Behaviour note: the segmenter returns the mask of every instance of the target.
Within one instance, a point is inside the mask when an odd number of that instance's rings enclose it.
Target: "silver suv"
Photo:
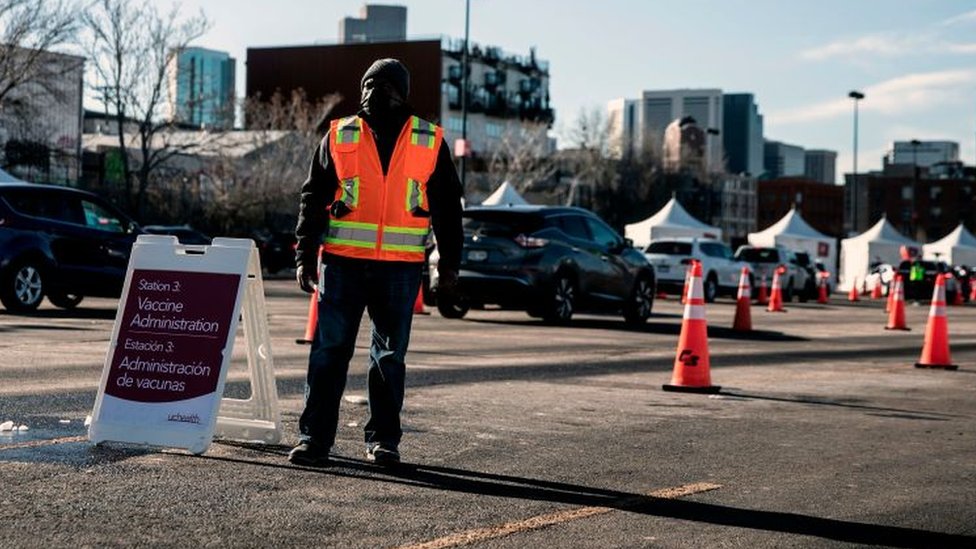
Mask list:
[[[702,262],[703,287],[706,301],[711,303],[719,294],[736,296],[742,267],[747,265],[736,260],[730,248],[720,241],[687,237],[675,237],[654,240],[644,249],[644,255],[654,267],[657,277],[658,289],[679,295],[684,285],[686,270],[692,259],[696,259]]]
[[[782,246],[762,247],[744,245],[739,247],[735,254],[736,258],[749,264],[753,275],[753,288],[765,277],[768,288],[771,288],[774,272],[777,267],[782,266],[786,267],[786,275],[781,275],[782,295],[784,301],[791,301],[795,294],[801,302],[816,297],[816,282],[809,271],[798,263],[796,256],[794,252]]]

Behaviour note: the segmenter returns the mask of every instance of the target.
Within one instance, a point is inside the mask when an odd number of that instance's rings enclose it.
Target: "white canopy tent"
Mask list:
[[[971,266],[976,265],[976,237],[960,223],[951,233],[937,241],[922,246],[925,259],[937,259],[945,261],[951,265],[964,265]]]
[[[882,217],[875,225],[860,235],[842,240],[841,245],[839,290],[848,291],[854,283],[859,283],[864,280],[869,271],[871,264],[875,262],[887,263],[897,267],[901,260],[901,247],[905,246],[916,253],[921,249],[918,243],[902,235],[887,221],[886,217]]]
[[[692,237],[716,239],[720,239],[722,235],[722,229],[703,223],[692,216],[677,202],[676,198],[672,198],[663,208],[649,218],[625,226],[625,236],[634,242],[635,247],[644,248],[653,240],[662,238],[677,237]]]
[[[529,204],[514,187],[510,182],[505,181],[490,195],[480,204],[485,205],[527,205]]]
[[[748,234],[747,239],[750,245],[767,247],[779,245],[795,251],[807,252],[812,261],[820,261],[832,275],[836,277],[836,239],[820,232],[809,225],[795,209],[792,209],[781,219],[763,231]]]

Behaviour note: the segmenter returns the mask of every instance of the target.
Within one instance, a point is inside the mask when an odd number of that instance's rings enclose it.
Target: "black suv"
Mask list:
[[[45,296],[57,307],[72,308],[78,305],[84,296],[117,297],[121,293],[132,245],[140,229],[130,218],[94,194],[74,189],[48,185],[11,183],[0,185],[0,301],[10,312],[28,312],[37,308]]]
[[[593,213],[579,208],[536,206],[471,207],[464,212],[464,241],[459,278],[459,299],[449,303],[440,298],[437,304],[442,315],[451,318],[462,318],[470,308],[490,304],[509,309],[524,310],[530,315],[555,323],[566,323],[576,311],[621,312],[628,323],[641,324],[650,316],[655,294],[655,277],[653,269],[641,252]]]

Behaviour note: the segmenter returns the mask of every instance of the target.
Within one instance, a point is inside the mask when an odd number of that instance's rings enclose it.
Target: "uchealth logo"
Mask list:
[[[185,400],[213,393],[219,381],[224,349],[233,317],[240,280],[239,275],[136,269],[133,273],[116,343],[105,393],[112,396],[136,402],[171,402]],[[175,414],[168,416],[168,422],[199,423],[200,419],[193,414]]]

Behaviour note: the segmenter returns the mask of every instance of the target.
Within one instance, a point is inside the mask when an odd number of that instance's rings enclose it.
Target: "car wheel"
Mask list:
[[[704,295],[704,300],[709,303],[713,303],[716,298],[718,293],[718,286],[715,274],[710,272],[706,279],[703,287]]]
[[[564,324],[569,322],[575,310],[576,296],[576,288],[572,279],[567,274],[561,274],[556,276],[552,288],[552,293],[549,298],[549,302],[543,317],[548,322],[556,324]]]
[[[68,310],[73,309],[78,306],[83,299],[81,295],[52,292],[47,297],[50,302],[57,307]]]
[[[29,312],[38,308],[44,296],[44,283],[40,268],[30,260],[15,263],[5,273],[0,282],[0,300],[8,311],[15,312]]]
[[[442,296],[437,298],[437,307],[438,311],[444,318],[453,319],[460,319],[464,317],[470,309],[470,305],[465,298],[459,297],[445,298]]]
[[[651,315],[655,294],[653,286],[650,280],[646,277],[640,277],[636,282],[630,297],[624,308],[624,318],[626,323],[632,325],[639,325],[644,323]]]

